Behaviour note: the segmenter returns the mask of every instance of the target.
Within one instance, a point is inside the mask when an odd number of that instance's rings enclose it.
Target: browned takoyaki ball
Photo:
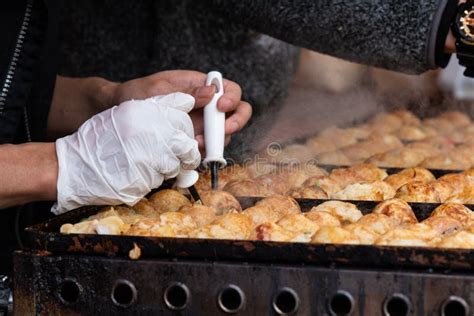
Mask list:
[[[241,211],[242,209],[240,204],[234,196],[228,192],[224,191],[204,191],[199,193],[203,204],[203,205],[214,208],[216,211],[216,215],[225,214],[234,211]]]
[[[418,223],[417,219],[413,211],[409,205],[404,201],[400,199],[392,199],[381,202],[374,209],[372,213],[377,214],[383,214],[388,216],[393,219],[399,224],[403,224]]]
[[[431,217],[446,216],[455,219],[460,222],[464,226],[470,226],[470,225],[474,219],[473,211],[468,208],[462,204],[456,203],[446,203],[439,206],[432,212]]]
[[[175,190],[169,189],[165,189],[153,194],[149,199],[157,211],[161,212],[178,211],[182,206],[186,205],[190,205],[191,203],[188,198],[181,193]]]
[[[227,183],[224,187],[223,190],[230,193],[235,196],[261,196],[262,194],[257,182],[252,179],[241,179],[239,180],[232,180]]]
[[[153,203],[149,201],[145,198],[143,198],[137,203],[132,207],[135,211],[138,214],[142,215],[146,217],[151,217],[151,218],[159,216],[160,212],[155,207]]]
[[[384,181],[392,186],[396,190],[397,190],[404,185],[411,182],[416,181],[421,181],[427,183],[436,179],[434,176],[428,169],[416,167],[412,168],[405,169],[395,174],[393,174],[384,179]]]
[[[275,195],[268,197],[261,200],[256,203],[255,206],[266,206],[275,211],[283,215],[282,216],[290,214],[299,214],[301,211],[300,207],[296,201],[292,197],[280,195]]]
[[[211,222],[215,220],[217,211],[214,208],[199,204],[195,203],[191,205],[186,205],[181,208],[180,212],[185,214],[191,216],[196,223],[198,227],[201,227],[211,223]]]

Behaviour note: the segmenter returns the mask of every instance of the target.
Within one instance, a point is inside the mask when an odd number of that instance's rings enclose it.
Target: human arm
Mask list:
[[[56,187],[58,167],[56,152],[54,143],[28,143],[19,145],[0,145],[0,177],[0,209],[16,205],[23,204],[35,201],[55,200],[57,195]]]
[[[155,74],[121,83],[112,82],[99,77],[73,78],[58,76],[48,121],[48,132],[51,138],[57,138],[74,132],[81,124],[94,115],[129,99],[145,99],[152,96],[180,92],[187,93],[193,96],[196,101],[194,110],[190,113],[195,127],[195,134],[201,148],[203,147],[202,107],[210,101],[214,92],[214,87],[205,87],[206,74],[195,71],[178,70],[160,72]],[[220,110],[229,114],[226,120],[226,135],[228,136],[240,130],[248,121],[252,113],[251,106],[246,102],[241,100],[241,90],[238,84],[229,80],[224,80],[225,94],[219,99],[218,106]]]
[[[457,5],[456,2],[445,0],[407,1],[396,0],[370,1],[366,0],[352,1],[326,1],[304,0],[300,1],[282,0],[271,1],[265,0],[209,0],[220,15],[226,15],[237,23],[296,45],[352,61],[389,69],[412,73],[419,73],[423,71],[445,65],[448,57],[442,53],[452,15]]]

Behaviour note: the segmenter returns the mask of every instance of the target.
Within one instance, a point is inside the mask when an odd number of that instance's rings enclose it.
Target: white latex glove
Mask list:
[[[183,93],[175,93],[164,96],[158,96],[139,101],[135,100],[128,101],[96,115],[84,123],[75,134],[56,140],[56,148],[59,165],[59,170],[57,186],[58,196],[57,204],[52,208],[52,213],[59,214],[86,205],[113,205],[122,204],[133,205],[153,189],[161,185],[163,180],[177,176],[180,168],[193,169],[199,165],[201,159],[197,143],[194,139],[194,131],[192,121],[187,113],[194,107],[194,97]]]

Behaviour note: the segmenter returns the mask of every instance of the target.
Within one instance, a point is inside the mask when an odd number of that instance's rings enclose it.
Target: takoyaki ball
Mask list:
[[[232,212],[223,215],[216,218],[214,221],[207,225],[190,232],[188,236],[195,238],[201,238],[241,240],[249,239],[253,229],[252,221],[249,217],[241,213]]]
[[[445,202],[457,203],[466,204],[474,204],[474,186],[469,186],[471,187],[466,188],[462,191],[454,194],[448,197],[443,201]]]
[[[374,232],[380,235],[384,234],[392,229],[394,229],[399,223],[397,220],[384,214],[380,213],[371,213],[365,215],[357,221],[357,224],[364,226],[368,228]]]
[[[263,175],[254,179],[255,182],[259,189],[259,192],[264,196],[268,196],[276,194],[285,194],[291,188],[287,184],[286,180],[285,180],[284,176],[274,173],[271,174]]]
[[[180,212],[166,212],[160,215],[160,225],[170,227],[176,232],[178,236],[185,236],[191,231],[199,227],[192,217],[188,214]]]
[[[393,199],[387,200],[380,203],[375,207],[372,213],[375,214],[383,214],[395,220],[397,224],[413,224],[418,222],[418,221],[413,211],[408,203],[400,199]]]
[[[148,200],[154,205],[155,209],[162,213],[162,212],[177,211],[184,205],[190,205],[191,203],[188,198],[181,193],[175,190],[169,189],[165,189],[153,194]]]
[[[391,114],[395,115],[401,119],[403,124],[405,125],[409,125],[414,126],[418,125],[421,123],[420,119],[411,112],[407,110],[399,110],[395,111],[392,111]]]
[[[455,156],[467,164],[474,165],[474,145],[458,145],[451,153],[451,155]]]
[[[238,180],[232,180],[230,181],[224,186],[223,191],[224,191],[228,192],[234,196],[261,196],[261,194],[260,189],[258,185],[254,180],[250,179],[242,179]]]
[[[437,201],[442,202],[443,202],[451,196],[457,193],[457,189],[454,185],[447,181],[442,181],[438,180],[436,181],[429,182],[430,188],[431,186],[436,193],[437,197]]]
[[[393,174],[384,179],[384,181],[392,186],[396,191],[402,186],[408,183],[415,181],[421,181],[427,183],[435,180],[434,175],[428,170],[424,168],[416,167],[414,168],[408,168],[401,171],[395,174]]]
[[[369,158],[367,161],[381,167],[386,167],[405,168],[414,167],[421,163],[426,157],[419,151],[415,149],[409,148],[399,148],[383,153],[377,154]]]
[[[388,184],[382,181],[378,181],[371,183],[363,183],[365,182],[351,184],[347,186],[343,189],[329,196],[334,199],[345,200],[369,200],[378,201],[393,198],[395,195],[395,190]]]
[[[431,217],[444,216],[456,219],[458,221],[464,226],[466,227],[472,224],[472,222],[474,219],[473,211],[461,204],[455,203],[446,203],[439,206],[432,212]]]
[[[425,139],[425,138],[430,136],[430,134],[426,133],[422,127],[420,126],[415,126],[403,125],[396,133],[396,135],[400,140],[405,141],[417,141]]]
[[[317,209],[315,210],[313,209],[308,212],[304,213],[304,216],[308,219],[314,222],[320,226],[320,227],[325,226],[341,226],[341,223],[338,217],[332,214],[325,211],[321,211]]]
[[[291,214],[285,216],[278,221],[277,224],[287,230],[292,232],[296,234],[295,241],[304,242],[309,242],[314,234],[319,228],[319,225],[305,217],[303,214]]]
[[[271,241],[278,242],[289,242],[296,241],[296,234],[275,223],[266,222],[259,225],[255,227],[253,231],[251,232],[250,239],[253,240]]]
[[[323,176],[328,175],[326,171],[312,164],[305,164],[301,165],[297,165],[282,167],[278,169],[277,173],[285,179],[288,188],[297,188],[302,186],[305,181],[309,178],[313,176]]]
[[[224,168],[219,170],[218,175],[218,185],[217,189],[222,190],[223,188],[229,181],[241,179],[248,179],[253,177],[249,169],[238,164],[230,165]],[[195,187],[199,190],[211,190],[211,175],[209,169],[205,173],[201,174]]]
[[[203,204],[203,205],[214,208],[216,211],[216,215],[224,214],[235,211],[241,211],[242,209],[240,204],[237,200],[231,193],[224,191],[204,191],[199,193]]]
[[[319,134],[320,136],[332,139],[337,148],[340,148],[348,146],[354,144],[358,142],[358,137],[357,139],[356,134],[349,130],[338,128],[334,126],[333,126],[324,130]]]
[[[336,144],[331,140],[333,139],[326,137],[317,136],[309,138],[306,142],[306,144],[313,155],[318,155],[327,152],[335,151],[337,148]]]
[[[467,231],[462,230],[462,231],[457,232],[449,235],[443,238],[437,245],[437,247],[444,248],[457,248],[461,249],[463,248],[470,249],[474,248],[474,233]]]
[[[359,125],[359,126],[348,128],[343,129],[355,137],[358,141],[368,139],[370,136],[372,132],[372,131],[368,125]]]
[[[352,232],[341,227],[334,227],[326,226],[320,228],[313,236],[310,243],[333,244],[360,244],[361,242],[359,238]]]
[[[247,163],[246,167],[249,171],[251,175],[251,178],[255,178],[264,175],[274,172],[277,168],[277,166],[273,163],[259,161],[258,159],[248,164]]]
[[[450,234],[459,230],[461,230],[463,225],[457,220],[453,218],[446,216],[432,216],[422,221],[422,223],[428,225],[436,231],[441,235],[445,235]]]
[[[278,221],[283,215],[283,213],[272,209],[270,206],[264,205],[257,205],[246,209],[241,213],[248,216],[252,221],[255,226],[265,223],[273,223]]]
[[[364,244],[369,245],[373,244],[375,241],[379,236],[380,235],[374,232],[370,227],[363,225],[358,224],[360,223],[353,223],[342,227],[346,230],[350,232],[354,235],[360,240],[360,244]]]
[[[403,148],[414,150],[418,153],[422,154],[425,158],[434,156],[442,154],[444,152],[442,148],[441,148],[435,144],[429,142],[423,141],[419,141],[421,142],[416,142],[408,144]]]
[[[380,168],[373,164],[369,163],[359,163],[361,164],[356,164],[350,167],[350,169],[355,171],[361,178],[364,181],[369,182],[373,182],[381,180],[383,180],[388,176],[385,170]]]
[[[137,221],[129,227],[129,229],[123,234],[129,236],[139,236],[162,237],[178,237],[178,233],[176,232],[174,228],[168,225],[162,225],[161,220],[157,218],[155,219],[148,218],[144,218]]]
[[[134,205],[133,204],[133,208],[137,214],[144,215],[142,216],[153,218],[158,217],[160,213],[155,207],[154,204],[149,201],[145,198],[144,198]]]
[[[329,178],[333,180],[342,188],[344,188],[349,185],[363,181],[363,177],[358,173],[354,170],[350,168],[339,168],[331,171]]]
[[[474,168],[470,168],[466,170],[462,173],[470,177],[473,177],[469,179],[471,180],[469,181],[472,181],[472,178],[474,178]]]
[[[458,156],[453,155],[449,153],[441,155],[427,158],[420,163],[419,166],[430,169],[435,169],[456,170],[463,170],[468,168],[472,165],[468,160]]]
[[[403,123],[402,119],[398,116],[394,114],[390,113],[379,113],[373,118],[369,121],[369,123],[372,127],[372,129],[376,131],[385,133],[389,133],[393,132],[397,130],[401,127]]]
[[[463,173],[454,173],[450,174],[447,174],[440,177],[437,181],[440,182],[446,182],[449,184],[453,187],[454,187],[456,193],[461,192],[472,187],[474,183],[472,178],[467,175]]]
[[[354,204],[340,201],[328,201],[312,208],[310,212],[315,212],[319,211],[322,212],[326,212],[336,217],[340,220],[342,224],[347,223],[353,223],[358,221],[362,217],[362,213]]]
[[[453,131],[456,127],[455,125],[454,125],[448,120],[444,118],[431,118],[423,120],[423,125],[432,127],[436,129],[440,134],[448,134]]]
[[[471,124],[471,120],[469,116],[466,114],[459,111],[446,111],[438,116],[438,118],[447,120],[448,121],[454,126],[457,128],[461,127],[465,127]]]
[[[428,183],[421,181],[412,181],[400,187],[397,191],[395,197],[404,201],[411,202],[416,202],[437,203],[441,202],[439,196],[437,192],[430,183]]]
[[[375,243],[376,245],[399,246],[417,246],[424,247],[429,246],[435,244],[439,240],[438,233],[428,225],[418,223],[394,229],[381,236]]]
[[[340,151],[343,156],[339,157],[342,163],[344,161],[343,157],[345,157],[348,163],[338,164],[341,165],[348,165],[352,162],[364,161],[371,156],[375,154],[374,149],[376,145],[372,145],[373,141],[365,141],[359,144],[349,146],[344,148]],[[322,163],[323,159],[327,157],[323,157],[317,156],[318,162]]]
[[[287,194],[294,198],[305,199],[326,199],[328,198],[328,194],[322,189],[316,186],[312,186],[314,187],[302,187],[291,190],[291,191]]]
[[[301,209],[299,205],[296,200],[291,197],[287,196],[279,195],[275,195],[268,197],[261,200],[256,203],[255,206],[266,206],[275,211],[283,215],[282,216],[290,214],[297,214],[301,213]]]
[[[303,187],[316,187],[320,188],[325,191],[327,195],[329,195],[338,191],[341,190],[341,186],[334,180],[329,177],[325,176],[316,176],[308,178],[303,184]]]
[[[181,208],[179,212],[183,213],[190,216],[194,220],[198,227],[201,227],[209,224],[216,219],[216,212],[215,208],[195,203],[191,205],[186,205]]]
[[[343,151],[339,150],[335,150],[337,151],[332,151],[319,154],[315,157],[316,161],[320,164],[331,165],[350,165],[353,161],[345,155]]]

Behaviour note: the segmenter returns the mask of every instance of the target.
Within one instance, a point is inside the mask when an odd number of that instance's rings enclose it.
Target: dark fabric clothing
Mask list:
[[[215,10],[246,27],[278,38],[290,43],[351,61],[408,73],[420,73],[436,67],[436,42],[440,32],[446,35],[449,26],[441,22],[448,3],[450,8],[458,2],[453,0],[422,0],[416,1],[394,0],[329,0],[325,1],[307,0],[296,1],[290,0],[207,0]]]
[[[7,143],[22,143],[30,141],[44,141],[47,123],[47,119],[57,71],[57,27],[55,23],[57,15],[57,9],[53,0],[21,0],[2,3],[0,13],[0,79],[0,144]],[[48,215],[49,211],[47,207],[39,207],[43,204],[32,204],[0,211],[0,274],[11,271],[11,255],[14,249],[18,247],[19,237],[25,227]]]
[[[254,118],[252,123],[246,127],[247,133],[234,136],[232,146],[227,148],[227,156],[235,156],[249,150],[254,139],[268,130],[271,120],[254,120],[275,111],[284,98],[295,68],[299,50],[293,46],[263,34],[259,34],[224,17],[216,16],[205,2],[192,0],[143,0],[139,1],[119,0],[91,0],[75,1],[61,0],[62,8],[60,16],[60,38],[61,46],[60,73],[69,76],[102,76],[111,80],[123,81],[165,70],[178,69],[189,69],[203,71],[219,70],[227,78],[238,82],[242,87],[244,98],[254,106]]]

